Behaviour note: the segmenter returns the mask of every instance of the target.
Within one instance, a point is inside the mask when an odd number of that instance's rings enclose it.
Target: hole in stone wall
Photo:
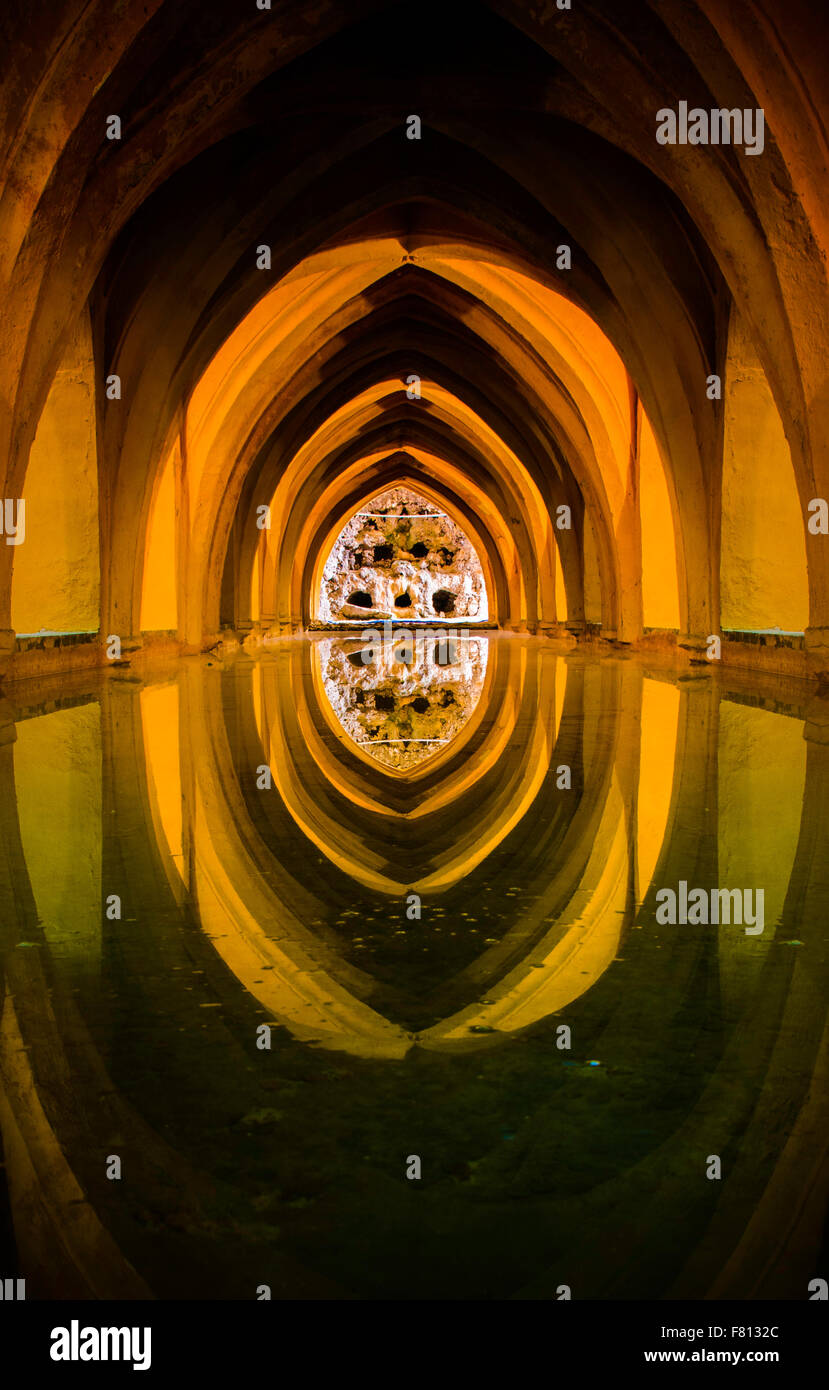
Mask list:
[[[422,542],[416,542],[411,547],[410,554],[416,558],[425,558],[429,552],[428,546]]]
[[[407,591],[394,599],[394,605],[398,608],[408,608],[412,606],[412,600],[411,596]]]
[[[373,546],[373,555],[375,563],[382,561],[391,560],[394,558],[394,547],[389,544],[382,544]]]
[[[373,601],[370,594],[365,591],[354,591],[348,597],[347,602],[355,606],[366,608],[373,608]]]
[[[455,610],[455,596],[449,591],[445,589],[437,589],[432,597],[432,601],[435,612],[443,614],[452,614]]]

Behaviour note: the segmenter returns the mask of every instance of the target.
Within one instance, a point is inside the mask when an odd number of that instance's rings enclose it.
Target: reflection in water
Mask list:
[[[478,703],[484,683],[488,646],[480,637],[413,629],[402,637],[380,640],[373,646],[351,640],[325,639],[315,645],[324,694],[345,733],[366,753],[389,768],[408,771],[442,749],[457,737]]]
[[[253,1297],[264,1282],[276,1298],[553,1298],[563,1282],[580,1298],[802,1297],[818,1266],[824,1196],[827,764],[821,721],[790,688],[766,683],[762,697],[719,670],[683,678],[634,660],[558,654],[551,642],[477,636],[444,667],[425,654],[400,668],[352,662],[359,640],[283,641],[261,656],[186,661],[143,683],[118,671],[64,680],[59,702],[23,685],[0,749],[4,857],[2,862],[4,1006],[0,1023],[0,1122],[15,1245],[3,1262],[26,1276],[29,1297]],[[679,885],[765,893],[765,930],[756,936],[724,917],[714,926],[659,924],[657,893]],[[426,756],[377,758],[380,737],[441,738]],[[705,1177],[710,1154],[721,1156],[721,1180]],[[406,1179],[408,1156],[421,1157],[421,1180]],[[123,1181],[107,1180],[110,1156],[121,1158]]]

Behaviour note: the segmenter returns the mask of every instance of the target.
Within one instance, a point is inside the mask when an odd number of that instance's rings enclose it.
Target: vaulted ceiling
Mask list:
[[[389,3],[235,6],[213,0],[149,0],[138,12],[74,0],[61,6],[5,8],[0,26],[16,62],[3,91],[0,265],[6,308],[0,382],[0,447],[8,458],[6,496],[19,496],[37,422],[79,314],[89,305],[94,350],[101,509],[101,631],[138,632],[148,527],[160,473],[178,437],[182,477],[190,468],[188,546],[176,620],[193,647],[222,625],[249,619],[255,508],[289,495],[292,516],[269,541],[260,581],[260,613],[288,627],[308,619],[307,585],[324,539],[368,493],[405,474],[486,538],[504,623],[533,630],[556,621],[551,556],[558,541],[571,623],[584,618],[584,510],[595,538],[604,631],[631,640],[641,634],[640,553],[626,513],[637,484],[626,459],[645,411],[665,470],[676,542],[680,631],[700,637],[719,626],[719,524],[723,413],[706,392],[710,373],[724,373],[732,314],[745,321],[784,427],[801,504],[829,491],[827,216],[821,197],[827,142],[813,77],[819,20],[806,4],[787,5],[785,33],[771,0],[660,0],[639,4],[426,3],[415,10]],[[705,107],[764,107],[766,136],[762,159],[739,148],[658,144],[655,112],[683,101]],[[826,549],[806,534],[812,636],[829,625]],[[202,457],[183,425],[198,401],[211,432]],[[573,534],[554,534],[553,518],[562,503],[575,515]],[[123,400],[111,409],[102,388],[112,373],[121,377]],[[404,384],[414,374],[430,385],[414,410]],[[121,139],[106,138],[110,116],[119,116]],[[0,549],[7,596],[12,555]]]

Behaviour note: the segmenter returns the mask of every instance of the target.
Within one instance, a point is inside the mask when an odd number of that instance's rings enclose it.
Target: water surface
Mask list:
[[[4,1269],[26,1275],[28,1297],[254,1298],[263,1284],[279,1299],[556,1299],[565,1285],[575,1298],[802,1298],[820,1265],[826,1190],[827,758],[809,690],[698,667],[681,675],[647,660],[563,652],[547,641],[476,635],[477,656],[458,646],[453,669],[432,659],[363,667],[356,638],[287,639],[260,654],[192,659],[140,676],[125,668],[12,687],[13,736],[0,750],[3,784],[1,1123],[10,1220],[0,1222]],[[763,893],[763,932],[751,936],[740,923],[660,925],[656,894],[679,885]]]

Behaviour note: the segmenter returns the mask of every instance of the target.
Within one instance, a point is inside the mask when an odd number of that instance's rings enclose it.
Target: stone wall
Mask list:
[[[485,578],[477,554],[463,531],[447,516],[406,488],[394,488],[376,496],[346,524],[332,549],[323,573],[318,616],[323,622],[360,621],[385,617],[433,622],[467,620],[481,621],[489,618]]]

